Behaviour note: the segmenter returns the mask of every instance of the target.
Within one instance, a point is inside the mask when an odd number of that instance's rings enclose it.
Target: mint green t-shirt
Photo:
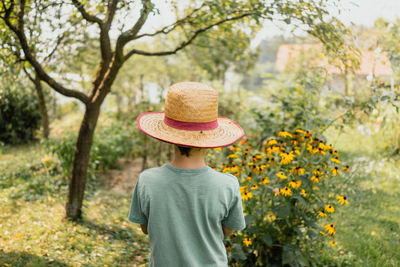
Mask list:
[[[161,267],[186,267],[227,266],[227,256],[223,241],[224,237],[222,226],[237,230],[241,230],[245,228],[239,184],[235,176],[218,172],[207,166],[199,169],[188,169],[176,168],[169,163],[161,167],[148,169],[142,172],[135,187],[128,219],[133,222],[140,224],[147,225],[151,249],[150,266]]]

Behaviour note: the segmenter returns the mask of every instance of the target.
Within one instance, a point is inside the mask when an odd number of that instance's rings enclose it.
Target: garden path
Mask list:
[[[141,171],[142,165],[142,161],[140,158],[132,159],[123,159],[119,159],[120,169],[114,169],[108,170],[105,174],[107,188],[116,192],[124,194],[132,193],[135,185],[137,181],[138,176]]]

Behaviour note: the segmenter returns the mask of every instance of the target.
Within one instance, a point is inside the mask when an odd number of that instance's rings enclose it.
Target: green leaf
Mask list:
[[[294,260],[296,256],[294,252],[293,247],[290,245],[284,245],[283,248],[282,263],[283,265],[292,263]]]
[[[262,238],[265,243],[269,246],[272,246],[273,242],[273,241],[270,235],[268,234],[263,234]]]
[[[246,259],[246,255],[243,251],[242,247],[238,244],[236,244],[236,243],[232,245],[231,256],[232,254],[233,259],[238,260],[244,260]]]
[[[279,217],[284,218],[285,218],[289,217],[290,213],[290,206],[278,206],[276,212]]]

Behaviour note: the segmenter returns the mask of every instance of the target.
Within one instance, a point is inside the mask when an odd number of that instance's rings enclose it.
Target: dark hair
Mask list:
[[[179,146],[177,146],[180,152],[180,154],[188,157],[190,156],[190,153],[192,149],[191,147],[181,146],[177,145]]]

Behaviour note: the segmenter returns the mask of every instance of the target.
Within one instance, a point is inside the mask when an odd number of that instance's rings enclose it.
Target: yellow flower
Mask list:
[[[333,151],[331,152],[333,156],[338,157],[339,155],[337,151]]]
[[[318,176],[322,175],[323,173],[323,171],[322,173],[318,167],[317,169],[313,171],[313,175],[314,174]]]
[[[268,177],[263,178],[260,182],[261,184],[265,184],[270,183],[270,179],[269,181]]]
[[[253,178],[251,176],[247,176],[246,179],[248,181],[249,181]]]
[[[243,200],[247,200],[253,197],[252,192],[243,192],[242,195],[241,194]]]
[[[300,187],[302,182],[299,180],[293,180],[289,182],[288,185],[294,189]]]
[[[325,155],[326,153],[323,149],[319,148],[318,148],[316,152],[317,154],[321,155]]]
[[[240,193],[242,193],[246,191],[247,191],[247,186],[241,186],[240,189]]]
[[[325,234],[325,232],[320,231],[320,233],[323,237]]]
[[[331,171],[333,176],[336,176],[337,174],[340,175],[340,169],[339,171],[338,167],[333,167],[335,168],[331,168],[331,170],[329,171]]]
[[[263,164],[259,166],[261,170],[263,170],[268,167],[270,166],[268,165]]]
[[[213,149],[216,151],[222,151],[222,148],[220,147],[218,147]]]
[[[250,238],[244,238],[243,243],[244,245],[248,246],[252,244],[252,242]]]
[[[331,161],[336,163],[339,164],[342,162],[336,157],[337,158],[331,158]]]
[[[311,181],[316,182],[314,183],[319,183],[319,177],[317,174],[315,177],[315,175],[311,177]]]
[[[276,220],[276,217],[274,213],[270,211],[269,211],[267,216],[267,220],[268,222],[272,222]]]
[[[237,147],[236,150],[237,151],[241,151],[241,148]]]
[[[305,198],[307,195],[307,194],[305,190],[303,189],[302,188],[301,193]]]
[[[326,150],[326,147],[323,142],[319,142],[318,147],[319,148],[323,150]]]
[[[278,152],[282,149],[278,146],[271,146],[273,147],[268,147],[267,150],[267,154],[270,155],[275,152]]]
[[[312,145],[308,144],[307,145],[307,151],[310,151],[308,152],[313,153],[313,149]]]
[[[305,169],[300,167],[295,167],[297,168],[294,168],[290,171],[293,173],[299,175],[303,175],[305,173]]]
[[[339,195],[335,198],[338,199],[338,203],[340,203],[342,205],[346,204],[347,206],[348,204],[348,202],[345,196],[341,196]]]
[[[233,150],[234,152],[235,148],[234,146],[230,146],[229,148],[232,152]]]
[[[231,168],[227,167],[226,167],[221,171],[224,173],[230,172]]]
[[[258,185],[256,184],[255,184],[251,186],[251,190],[255,190],[258,189]]]
[[[280,190],[280,193],[285,196],[292,196],[292,192],[291,189],[286,186],[284,188]]]
[[[327,214],[323,211],[319,211],[318,214],[320,217],[327,217]]]
[[[293,161],[294,157],[295,157],[293,152],[287,153],[283,152],[282,154],[281,152],[281,162],[279,163],[284,164],[288,164]]]
[[[45,157],[43,160],[44,163],[47,164],[51,162],[52,161],[50,157]]]
[[[335,245],[336,245],[334,241],[335,240],[330,240],[330,243],[333,248]]]
[[[281,179],[287,179],[287,177],[283,172],[279,172],[278,174],[277,172],[277,177],[279,177]]]
[[[239,172],[239,167],[238,166],[234,166],[230,168],[230,171],[233,172]]]
[[[299,133],[304,133],[304,131],[300,129],[296,129],[296,132]]]
[[[238,155],[236,154],[231,154],[227,157],[232,158],[238,158]]]
[[[330,236],[334,235],[336,234],[335,227],[333,224],[327,224],[325,227],[325,231],[327,231]]]
[[[349,172],[349,166],[347,165],[343,167],[343,171]]]
[[[333,206],[329,205],[325,205],[325,210],[329,213],[333,213],[335,210]]]
[[[265,145],[270,146],[278,144],[277,140],[273,139],[269,141],[267,141],[269,142]]]
[[[288,132],[284,131],[280,131],[279,133],[278,131],[278,136],[280,136],[286,138],[284,137],[288,137],[292,138],[292,134],[291,134]]]

